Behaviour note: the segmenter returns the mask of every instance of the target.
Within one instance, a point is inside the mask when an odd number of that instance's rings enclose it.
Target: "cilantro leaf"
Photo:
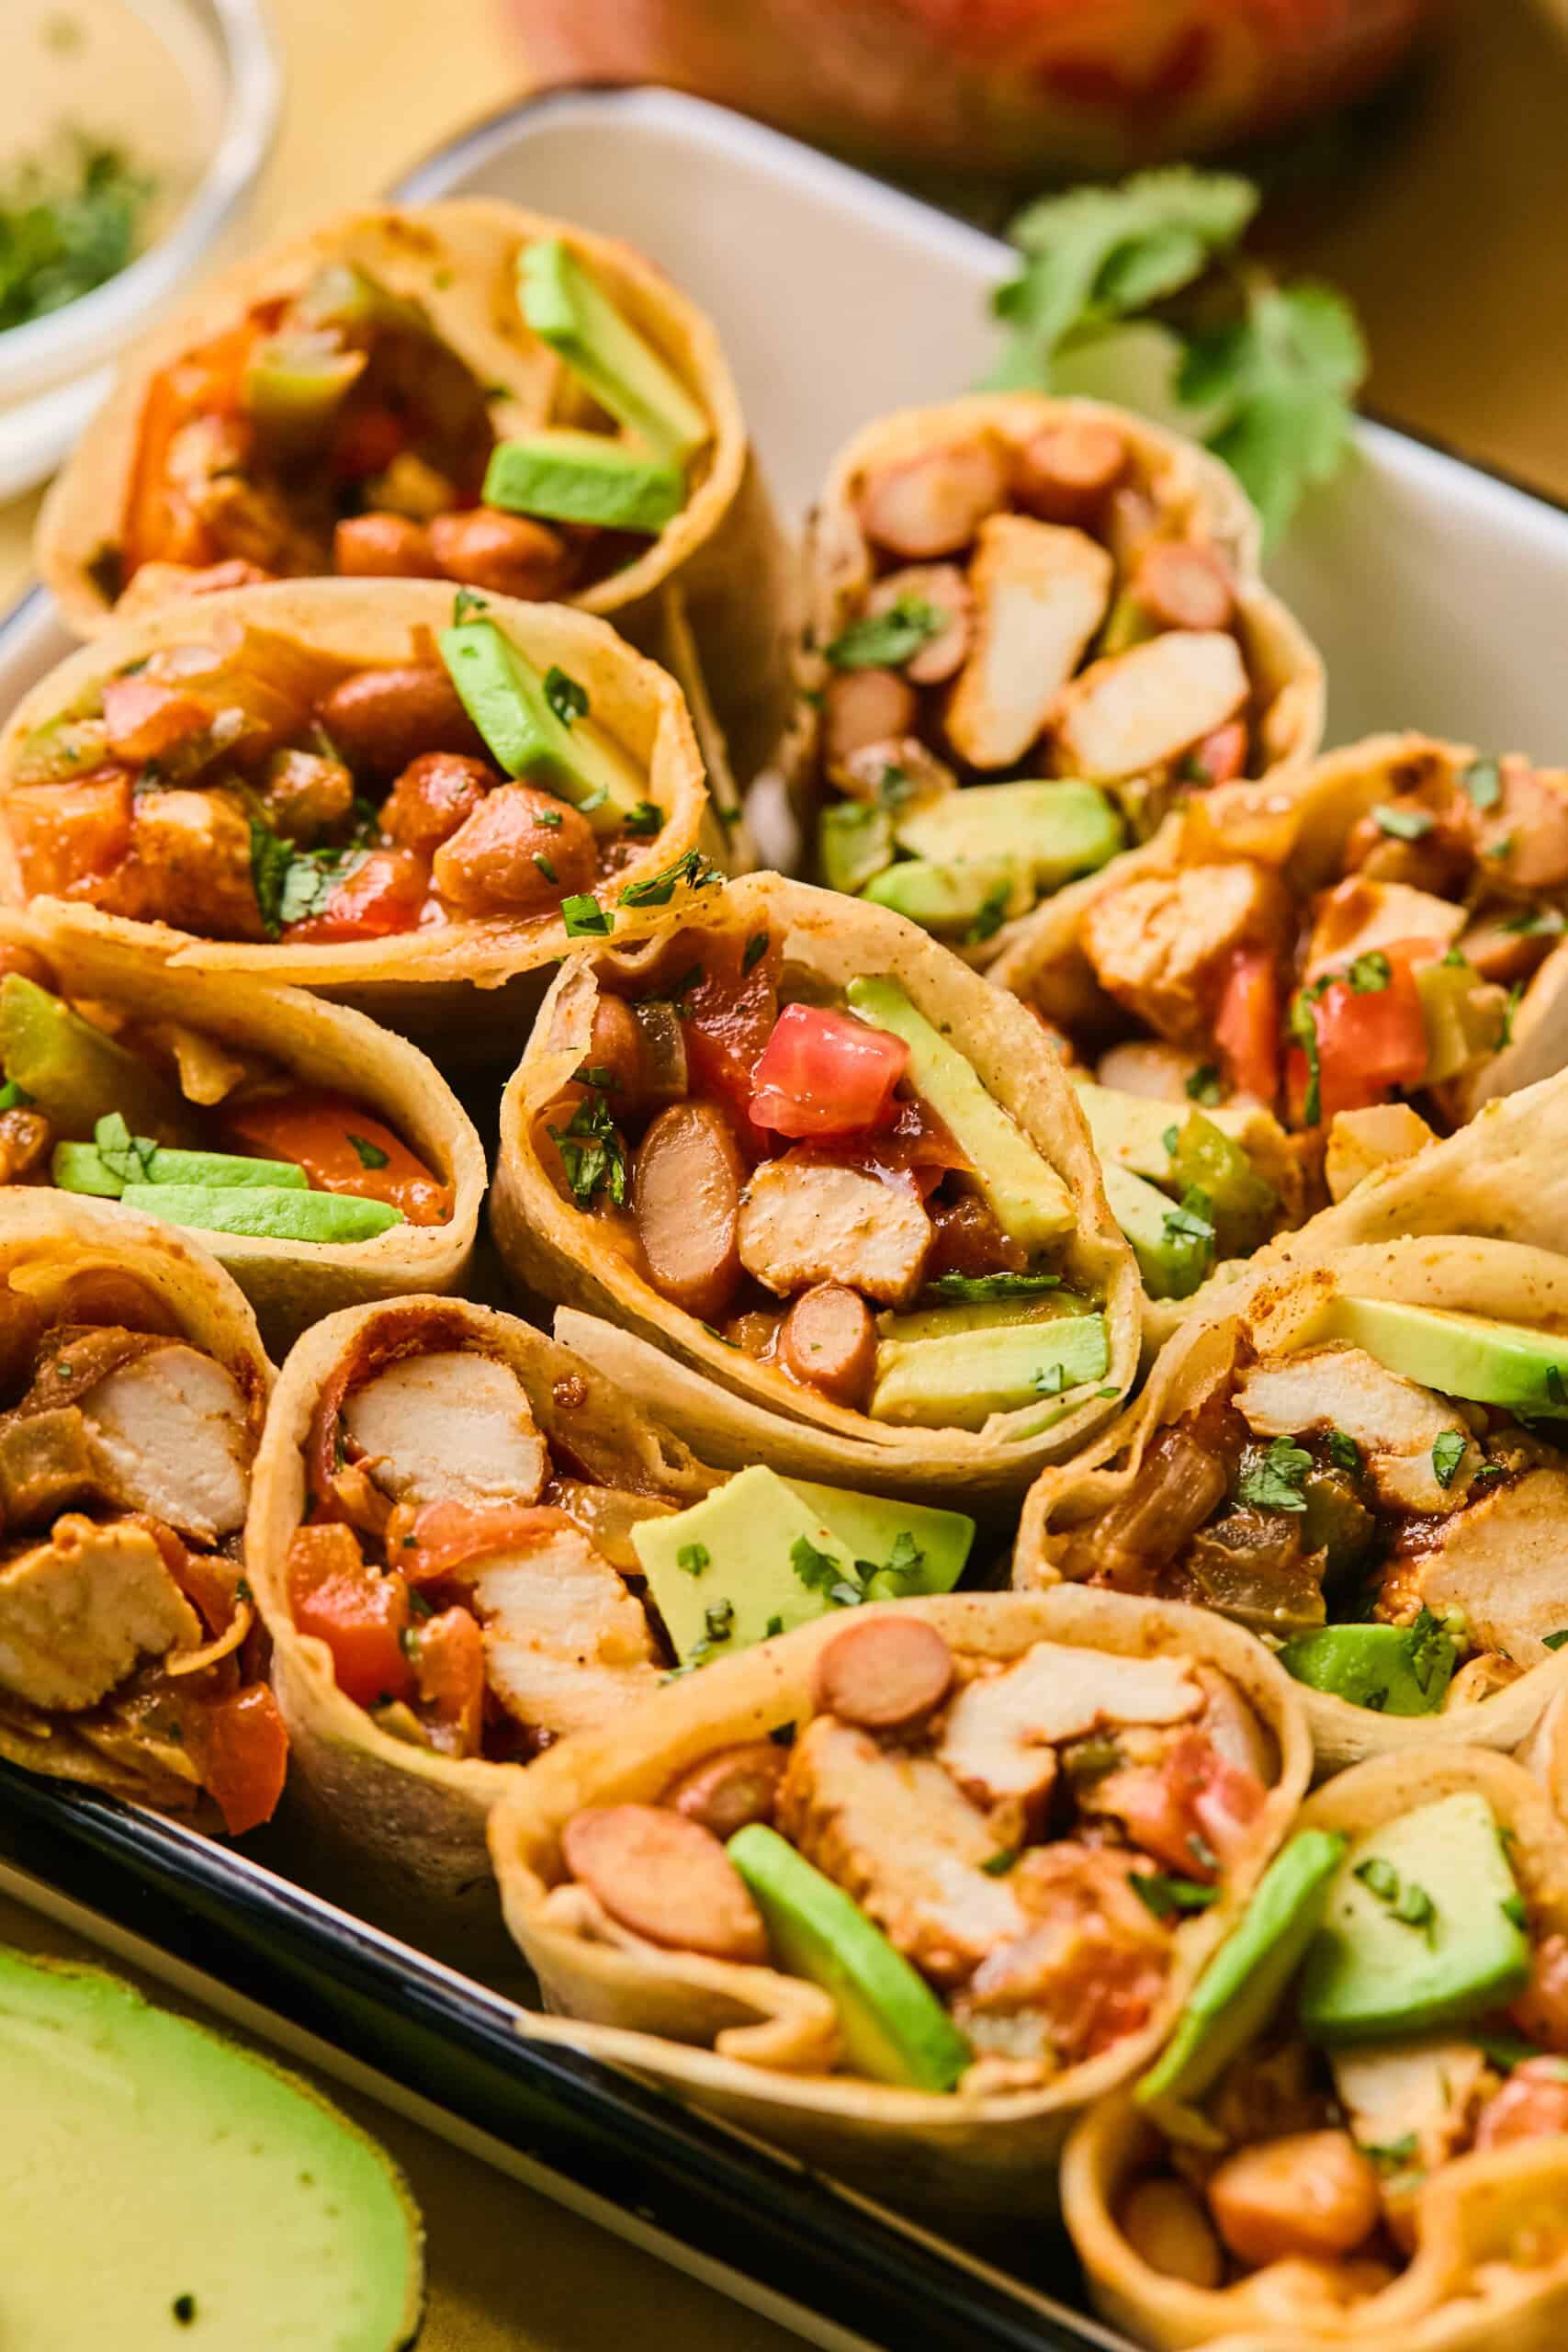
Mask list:
[[[1407,842],[1417,840],[1432,830],[1436,820],[1430,812],[1417,807],[1403,807],[1393,804],[1380,804],[1373,808],[1371,814],[1379,829],[1386,834]]]
[[[1312,1454],[1284,1435],[1272,1441],[1265,1453],[1244,1466],[1236,1486],[1236,1501],[1259,1510],[1301,1512],[1306,1509],[1303,1489],[1305,1474],[1313,1467]]]
[[[1334,1429],[1327,1433],[1326,1449],[1330,1463],[1335,1466],[1354,1475],[1359,1473],[1361,1467],[1361,1451],[1358,1442],[1346,1432]]]
[[[250,866],[252,882],[264,931],[269,939],[278,938],[282,925],[281,904],[285,883],[293,854],[291,845],[266,825],[253,818],[250,823]]]
[[[979,1303],[1038,1295],[1060,1286],[1060,1277],[1055,1274],[1005,1272],[971,1276],[950,1272],[935,1278],[924,1287],[930,1294],[944,1301]]]
[[[991,937],[1005,920],[1011,889],[1011,882],[1004,877],[988,892],[963,934],[963,944],[970,945],[981,944]]]
[[[1220,1900],[1221,1889],[1187,1879],[1164,1873],[1141,1874],[1130,1873],[1128,1884],[1157,1919],[1164,1919],[1210,1907]]]
[[[1363,953],[1353,959],[1348,968],[1348,982],[1353,992],[1359,994],[1381,992],[1388,989],[1392,980],[1392,967],[1387,955],[1381,950],[1373,949]]]
[[[1185,1082],[1185,1092],[1190,1100],[1205,1107],[1213,1107],[1221,1102],[1224,1091],[1223,1081],[1218,1069],[1211,1064],[1204,1064],[1190,1073]]]
[[[942,609],[915,595],[901,595],[887,612],[858,617],[825,648],[826,660],[836,669],[846,670],[866,667],[898,667],[948,626],[949,616]]]
[[[1461,775],[1461,784],[1475,808],[1484,811],[1495,806],[1500,801],[1502,789],[1499,763],[1495,758],[1478,758],[1468,765]]]
[[[664,821],[663,812],[653,803],[645,799],[637,803],[626,813],[622,821],[623,833],[635,838],[654,836],[660,831]]]
[[[602,1188],[616,1208],[625,1206],[627,1196],[628,1174],[625,1147],[606,1102],[596,1094],[580,1102],[565,1129],[548,1125],[547,1134],[557,1145],[574,1203],[580,1209],[590,1207]]]
[[[678,886],[683,886],[694,891],[719,883],[723,878],[717,868],[711,865],[694,847],[664,869],[638,882],[625,886],[618,894],[617,904],[631,907],[669,904]]]
[[[613,927],[614,914],[602,908],[591,894],[570,894],[562,899],[560,910],[567,935],[570,937],[601,937],[608,935]]]
[[[1237,323],[1194,340],[1179,377],[1180,395],[1191,404],[1226,401],[1229,419],[1209,436],[1208,446],[1235,470],[1262,517],[1266,541],[1277,539],[1309,484],[1325,481],[1336,471],[1350,439],[1352,397],[1365,376],[1368,356],[1353,313],[1345,300],[1326,286],[1306,282],[1289,287],[1250,283],[1245,315]]]
[[[379,1170],[389,1165],[389,1156],[387,1151],[368,1139],[352,1132],[347,1132],[347,1139],[364,1167],[367,1170]]]
[[[1465,1451],[1467,1441],[1463,1432],[1457,1429],[1440,1432],[1432,1444],[1431,1454],[1434,1474],[1439,1486],[1445,1489],[1451,1486],[1457,1474]]]
[[[577,718],[587,715],[590,707],[588,695],[581,684],[555,663],[547,670],[544,680],[544,691],[547,703],[564,727],[570,729]]]
[[[705,1545],[694,1542],[679,1547],[676,1556],[678,1567],[694,1577],[701,1575],[710,1563],[711,1555]]]

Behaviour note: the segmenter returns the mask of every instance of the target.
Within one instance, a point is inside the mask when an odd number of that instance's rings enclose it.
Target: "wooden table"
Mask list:
[[[1331,210],[1320,199],[1285,232],[1298,261],[1342,284],[1359,303],[1375,356],[1371,398],[1384,413],[1568,498],[1568,40],[1548,0],[1463,0],[1423,80],[1390,115],[1387,152],[1370,153],[1366,131],[1356,134],[1351,168]],[[720,2352],[781,2352],[791,2338],[380,2109],[365,2109],[366,2119],[403,2163],[428,2220],[433,2296],[422,2352],[595,2352],[618,2342]],[[249,230],[260,241],[387,185],[419,154],[522,90],[525,64],[495,0],[453,0],[435,16],[372,0],[271,0],[286,51],[289,94],[282,137]],[[0,608],[25,582],[34,500],[0,510]],[[0,1909],[0,1938],[17,1934],[23,1916]],[[51,1938],[29,1923],[33,1944]]]

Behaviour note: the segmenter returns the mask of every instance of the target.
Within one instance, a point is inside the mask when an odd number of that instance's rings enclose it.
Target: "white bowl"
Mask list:
[[[276,130],[283,85],[277,51],[263,0],[164,0],[210,50],[222,83],[221,115],[210,159],[187,200],[162,235],[118,275],[60,310],[0,334],[0,499],[16,496],[53,471],[108,389],[115,359],[207,264],[253,194]]]

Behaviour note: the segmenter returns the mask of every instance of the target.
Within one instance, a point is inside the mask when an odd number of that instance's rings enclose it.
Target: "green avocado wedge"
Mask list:
[[[730,1838],[726,1849],[762,1915],[777,1964],[821,1986],[834,2000],[845,2051],[854,2070],[874,2080],[930,2092],[951,2093],[972,2059],[970,2046],[930,1987],[863,1910],[773,1828],[754,1823]]]
[[[1336,1339],[1364,1350],[1387,1369],[1446,1395],[1531,1415],[1568,1417],[1568,1336],[1464,1312],[1340,1295],[1330,1299],[1313,1325],[1312,1340]]]
[[[120,1197],[125,1207],[172,1224],[204,1231],[306,1243],[357,1243],[369,1240],[403,1220],[401,1212],[386,1203],[354,1195],[271,1187],[194,1185],[151,1182],[127,1184]]]
[[[484,504],[518,513],[655,536],[682,510],[687,491],[680,468],[647,458],[645,453],[602,435],[558,428],[496,445],[489,461],[481,494]]]
[[[188,1185],[306,1190],[309,1182],[304,1169],[294,1163],[247,1156],[157,1148],[145,1155],[145,1177],[130,1180],[159,1185]],[[128,1179],[116,1172],[96,1145],[63,1143],[56,1146],[50,1164],[54,1183],[61,1189],[105,1197],[121,1197]]]
[[[1176,2138],[1202,2139],[1207,2130],[1195,2106],[1237,2053],[1268,2024],[1318,1929],[1348,1842],[1339,1834],[1302,1831],[1284,1847],[1263,1875],[1242,1918],[1213,1956],[1195,1987],[1158,2062],[1135,2086],[1134,2097]]]
[[[309,2345],[337,2352],[398,2352],[416,2337],[423,2294],[423,2225],[404,2182],[389,2157],[367,2135],[305,2084],[206,2029],[152,2006],[127,1984],[96,1970],[41,1962],[0,1949],[0,2076],[6,2086],[5,2256],[0,2267],[0,2342],[30,2352],[117,2351],[294,2352]]]
[[[1184,1208],[1152,1183],[1123,1167],[1106,1161],[1101,1167],[1109,1206],[1136,1258],[1144,1285],[1151,1299],[1171,1299],[1190,1297],[1200,1286],[1214,1264],[1214,1230],[1212,1221],[1195,1207]]]
[[[1456,1645],[1438,1626],[1428,1634],[1414,1629],[1367,1623],[1325,1626],[1290,1639],[1279,1652],[1280,1662],[1293,1678],[1311,1689],[1392,1716],[1405,1718],[1440,1713],[1454,1668]]]
[[[125,1048],[50,991],[15,971],[0,980],[0,1058],[6,1079],[23,1091],[49,1118],[57,1135],[75,1141],[90,1141],[98,1119],[120,1112],[132,1130],[164,1143],[179,1143],[191,1134],[190,1118],[176,1087],[145,1059]]]
[[[1125,827],[1109,797],[1094,785],[1076,780],[1043,781],[1027,780],[970,786],[919,803],[897,818],[893,831],[900,848],[917,858],[942,863],[957,860],[1000,859],[1016,863],[1029,878],[1029,899],[1053,893],[1074,876],[1096,870],[1125,845]]]
[[[579,808],[597,833],[616,832],[625,816],[645,800],[648,779],[615,742],[585,714],[568,724],[549,701],[546,680],[495,623],[473,615],[439,633],[441,657],[469,717],[505,775],[539,785]]]
[[[559,238],[536,240],[525,249],[518,267],[518,296],[525,321],[581,380],[598,401],[663,459],[682,465],[713,435],[709,419],[675,374]]]
[[[875,1383],[868,1408],[871,1419],[898,1425],[980,1429],[992,1413],[1014,1412],[1040,1399],[1061,1399],[1089,1382],[1104,1380],[1111,1356],[1105,1319],[1101,1314],[1080,1314],[1049,1320],[1025,1322],[908,1341],[883,1340],[877,1348]]]

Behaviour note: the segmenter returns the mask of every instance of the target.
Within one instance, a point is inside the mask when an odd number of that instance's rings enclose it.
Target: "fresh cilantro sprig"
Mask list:
[[[585,1097],[578,1105],[565,1128],[547,1127],[548,1136],[557,1145],[576,1206],[587,1209],[603,1188],[615,1207],[625,1207],[627,1196],[627,1163],[624,1145],[606,1102],[597,1094]]]
[[[1260,512],[1268,539],[1278,538],[1308,485],[1332,476],[1348,444],[1353,399],[1367,371],[1366,351],[1352,311],[1333,288],[1310,281],[1280,282],[1240,248],[1260,202],[1258,189],[1237,175],[1176,167],[1136,175],[1115,187],[1081,187],[1035,202],[1013,221],[1009,232],[1021,257],[1020,268],[994,295],[994,308],[1008,332],[1007,347],[989,381],[1008,389],[1055,390],[1058,363],[1100,346],[1113,356],[1113,337],[1132,321],[1152,322],[1167,340],[1170,357],[1169,419],[1200,435],[1235,471]]]
[[[897,667],[908,660],[948,625],[949,615],[929,602],[909,594],[899,597],[887,611],[857,618],[825,648],[826,659],[834,667],[842,670],[868,667]]]

